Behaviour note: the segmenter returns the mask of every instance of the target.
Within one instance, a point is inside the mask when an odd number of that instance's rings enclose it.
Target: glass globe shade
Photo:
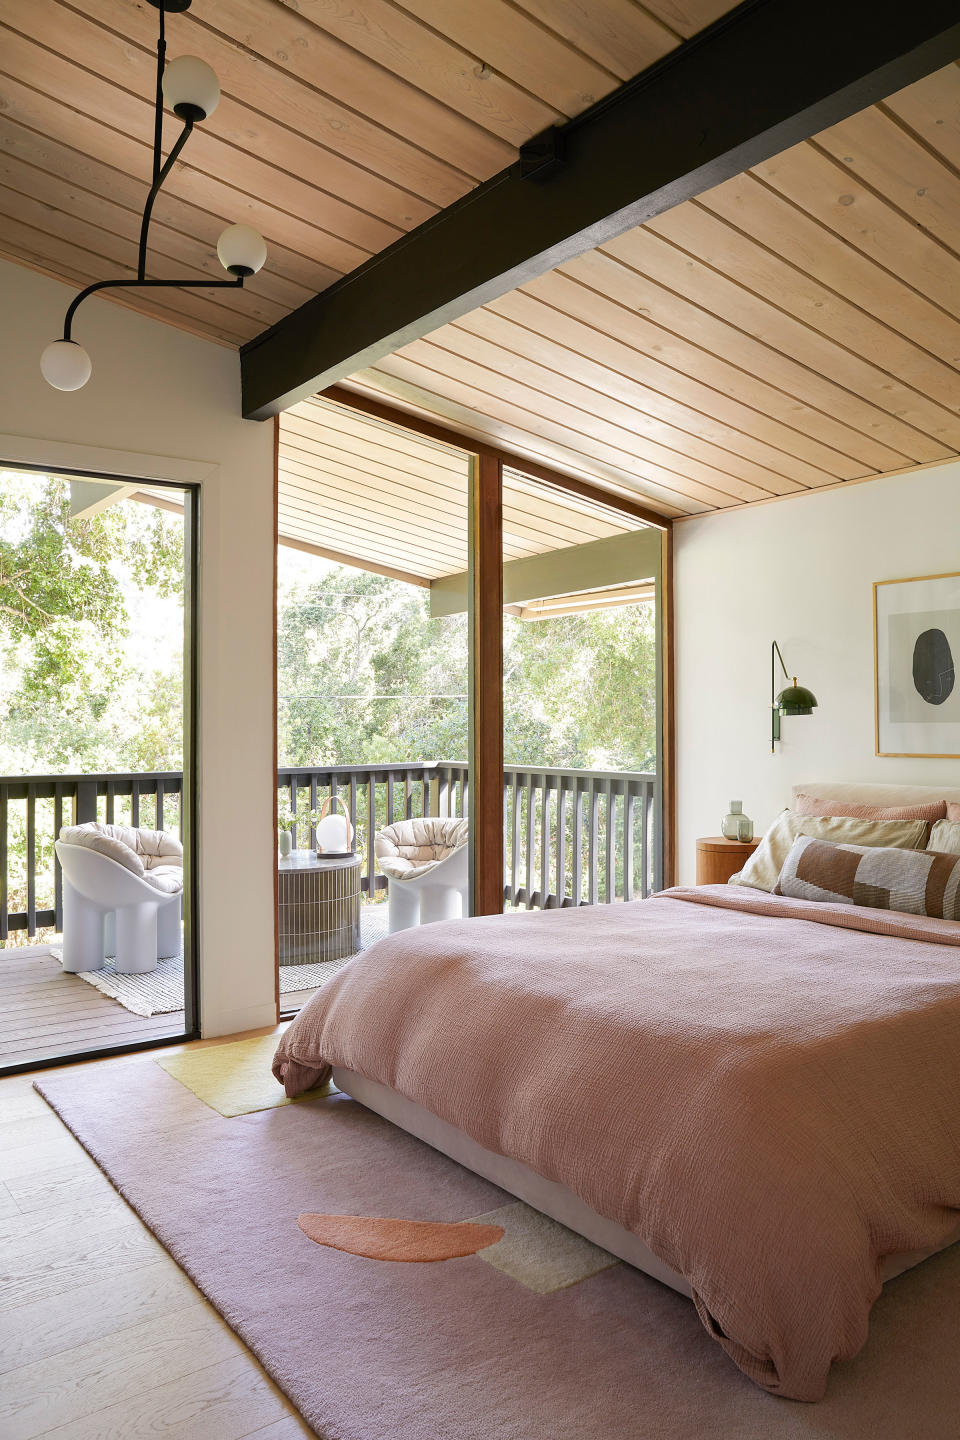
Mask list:
[[[267,248],[262,236],[252,227],[241,224],[235,224],[226,228],[218,238],[217,251],[221,263],[229,273],[240,276],[246,276],[258,272],[262,267],[267,257]]]
[[[171,61],[164,70],[162,81],[162,90],[165,100],[181,119],[199,121],[209,117],[216,108],[220,97],[220,88],[216,74],[210,66],[198,57],[186,55]]]
[[[87,383],[92,371],[91,359],[85,349],[76,342],[61,339],[51,343],[41,353],[40,366],[43,376],[52,387],[62,391],[73,391],[81,388]]]

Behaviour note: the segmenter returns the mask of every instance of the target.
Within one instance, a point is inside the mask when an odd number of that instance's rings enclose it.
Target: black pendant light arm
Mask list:
[[[138,266],[138,281],[143,283],[145,276],[147,243],[148,231],[155,199],[191,133],[194,123],[192,119],[187,119],[184,124],[184,129],[171,151],[165,163],[160,168],[155,163],[154,172],[154,179],[146,201],[140,230]],[[159,154],[155,157],[159,162]]]
[[[228,280],[185,280],[181,279],[159,280],[122,279],[99,282],[90,285],[76,296],[66,312],[63,337],[64,341],[70,341],[73,316],[80,304],[93,293],[109,288],[197,288],[201,289],[222,288],[242,288],[245,276],[238,276]]]

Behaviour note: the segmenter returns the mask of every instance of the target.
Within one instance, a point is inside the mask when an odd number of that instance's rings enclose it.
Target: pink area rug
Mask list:
[[[746,1381],[706,1334],[687,1300],[601,1252],[540,1230],[536,1216],[492,1186],[340,1095],[225,1119],[149,1059],[137,1058],[44,1079],[37,1087],[146,1223],[243,1339],[323,1440],[886,1440],[958,1440],[960,1429],[960,1245],[890,1283],[873,1312],[869,1344],[855,1361],[835,1369],[826,1400],[810,1406],[771,1397]],[[504,1229],[504,1239],[474,1253],[432,1263],[383,1261],[315,1241],[297,1223],[302,1215],[481,1224]]]

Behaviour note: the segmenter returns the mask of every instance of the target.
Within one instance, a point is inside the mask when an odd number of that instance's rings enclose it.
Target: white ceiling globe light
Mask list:
[[[51,386],[61,391],[73,391],[82,388],[88,381],[92,372],[92,363],[86,350],[76,342],[62,339],[50,343],[42,352],[40,366],[43,376]]]
[[[183,120],[197,122],[209,117],[216,108],[220,98],[219,82],[213,69],[199,57],[186,55],[171,61],[163,70],[162,87],[163,96],[174,112]]]
[[[267,257],[267,248],[263,237],[252,227],[242,224],[235,224],[226,228],[218,238],[217,251],[221,264],[232,275],[245,277],[257,273],[263,266]]]

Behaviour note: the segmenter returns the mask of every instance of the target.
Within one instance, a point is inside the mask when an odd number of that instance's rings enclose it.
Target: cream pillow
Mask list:
[[[856,818],[803,816],[787,809],[773,823],[742,871],[732,876],[728,883],[748,886],[770,892],[774,891],[784,862],[798,836],[807,836],[831,842],[864,846],[924,850],[929,828],[926,821],[876,821]]]
[[[953,854],[960,854],[960,820],[948,820],[937,821],[932,827],[929,840],[926,848],[930,851]]]

